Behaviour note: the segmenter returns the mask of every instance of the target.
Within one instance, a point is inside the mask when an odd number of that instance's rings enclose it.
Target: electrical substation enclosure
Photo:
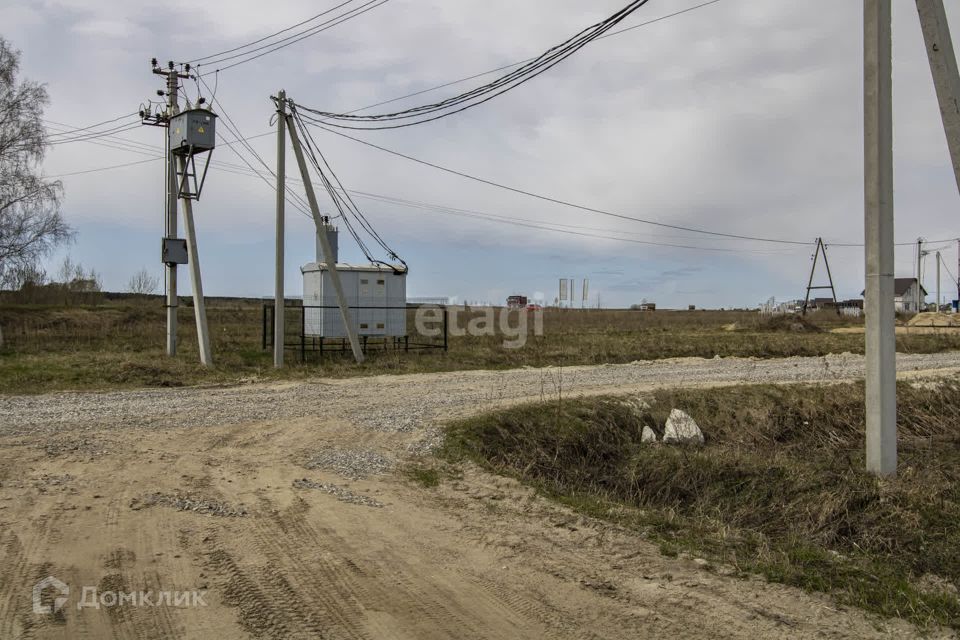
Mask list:
[[[337,262],[337,230],[327,219],[319,232],[326,233],[333,253],[332,260],[340,277],[347,304],[350,308],[350,318],[359,336],[400,337],[407,335],[406,318],[406,268],[385,266],[377,264],[355,265]],[[304,334],[309,337],[338,338],[348,337],[339,308],[327,261],[317,241],[317,261],[304,265],[301,269],[303,280]]]
[[[171,152],[176,155],[187,155],[201,153],[215,148],[215,130],[216,114],[206,109],[199,108],[184,111],[174,116],[170,120],[169,132]]]

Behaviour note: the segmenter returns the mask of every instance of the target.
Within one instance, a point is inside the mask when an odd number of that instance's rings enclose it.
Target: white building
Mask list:
[[[918,282],[916,278],[895,278],[894,285],[894,295],[895,311],[898,313],[918,313],[917,300],[917,290]],[[923,309],[925,305],[925,298],[928,293],[922,285],[920,284],[919,309]],[[862,290],[861,297],[865,294]]]
[[[895,308],[897,313],[915,313],[924,308],[927,292],[920,284],[920,294],[919,298],[920,306],[918,310],[917,305],[917,288],[918,284],[916,278],[895,278],[894,294]]]
[[[360,336],[397,337],[406,336],[406,280],[407,270],[405,266],[386,266],[377,264],[355,265],[336,262],[338,258],[337,229],[325,220],[324,228],[333,253],[332,258],[340,278],[352,323]],[[301,266],[303,276],[304,334],[309,337],[344,338],[348,336],[339,307],[329,268],[317,239],[317,261]]]

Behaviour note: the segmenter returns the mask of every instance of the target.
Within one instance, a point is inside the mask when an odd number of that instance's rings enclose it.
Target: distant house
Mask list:
[[[894,295],[896,312],[913,313],[918,312],[916,297],[918,283],[916,278],[895,278]],[[924,308],[927,292],[923,286],[919,284],[920,292],[920,309]]]
[[[895,311],[898,313],[914,313],[918,312],[916,295],[918,283],[916,278],[895,278],[894,285],[894,295]],[[922,285],[919,285],[920,291],[920,309],[923,309],[925,305],[925,296],[929,294]],[[862,297],[865,292],[861,292]]]
[[[837,306],[833,298],[817,297],[809,301],[808,305],[808,309],[815,310],[826,310],[828,309],[833,310]]]

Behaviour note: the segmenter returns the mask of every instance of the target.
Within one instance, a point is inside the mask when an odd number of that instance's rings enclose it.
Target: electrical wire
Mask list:
[[[219,100],[211,95],[211,100],[224,118],[223,122],[226,127],[235,138],[234,143],[239,142],[241,146],[257,160],[272,177],[276,178],[276,174],[273,170],[240,132],[239,128]],[[299,203],[293,206],[312,219],[312,214],[309,213],[309,206],[300,195],[285,185],[284,186],[286,192]],[[232,144],[228,144],[229,148],[252,170],[259,175],[258,171],[252,167],[246,159]],[[200,81],[210,92],[210,87],[201,76]],[[269,184],[269,180],[260,175],[261,179]]]
[[[535,60],[535,57],[501,66],[496,68],[411,93],[361,107],[344,112],[350,114],[399,101],[451,86],[497,72]],[[705,2],[628,27],[605,34],[596,40],[600,40],[624,33],[677,16],[697,10],[717,3],[722,0],[711,0]],[[275,134],[271,131],[261,133],[247,137],[246,140],[251,140]],[[214,89],[214,95],[217,87],[215,84]]]
[[[43,176],[47,179],[57,179],[65,177],[94,173],[139,165],[164,159],[161,157],[156,157],[143,160],[96,168],[65,173],[48,176]]]
[[[119,116],[100,122],[83,127],[73,128],[69,129],[69,130],[53,134],[50,137],[75,134],[99,127],[106,124],[111,124],[118,121],[128,119],[139,115],[136,112],[131,113]]]
[[[313,114],[326,125],[349,129],[393,129],[422,124],[450,116],[480,105],[520,86],[549,70],[610,30],[634,12],[647,4],[650,0],[634,0],[611,16],[581,31],[562,43],[551,48],[533,60],[491,82],[456,96],[431,104],[423,105],[396,112],[379,114],[355,114],[328,112],[301,106],[303,110]],[[395,122],[401,120],[413,120],[399,124],[379,125],[383,122]],[[348,121],[352,124],[339,124]]]
[[[950,269],[946,262],[941,255],[940,257],[940,261],[943,267],[947,272],[950,277],[952,282],[960,282],[953,273]]]
[[[375,258],[361,235],[353,226],[352,217],[359,225],[390,257],[401,264],[404,272],[407,268],[407,264],[381,237],[353,200],[320,151],[306,126],[294,111],[290,113],[290,120],[301,135],[301,139],[314,168],[335,205],[345,226],[371,263],[380,264],[399,271],[396,265]],[[339,186],[339,191],[326,175],[327,170]],[[322,159],[323,167],[318,158]]]
[[[344,112],[346,114],[351,114],[389,104],[455,85],[535,61],[537,57],[533,57],[496,67],[483,72],[477,73],[451,81],[407,94]],[[722,0],[710,0],[702,3],[621,29],[610,32],[595,39],[598,41],[618,35],[706,7],[717,3]]]
[[[54,146],[75,142],[94,140],[102,137],[130,131],[141,128],[142,124],[139,121],[126,126],[116,127],[109,130],[89,133],[67,138],[59,138],[45,143],[49,145]]]
[[[812,242],[727,233],[672,224],[621,214],[579,204],[521,189],[483,178],[407,155],[323,126],[315,124],[313,126],[327,132],[398,157],[454,175],[525,196],[587,212],[649,225],[711,236],[780,244],[810,246]]]
[[[360,16],[389,2],[391,0],[368,0],[368,2],[312,28],[307,32],[286,38],[265,46],[269,48],[254,55],[248,55],[265,47],[260,47],[247,52],[204,63],[205,66],[217,65],[238,57],[243,58],[225,66],[218,67],[216,71],[224,71],[260,58],[264,56],[282,49]]]
[[[232,53],[260,43],[304,25],[317,19],[325,15],[354,1],[355,0],[347,0],[334,7],[284,29],[280,30],[258,39],[242,45],[212,54],[190,60],[189,63],[193,65],[213,58],[217,58],[223,55]]]

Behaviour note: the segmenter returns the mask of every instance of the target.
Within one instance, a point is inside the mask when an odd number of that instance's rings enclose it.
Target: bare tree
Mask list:
[[[12,48],[6,40],[0,37],[0,286],[9,286],[18,275],[35,270],[41,258],[47,255],[54,247],[71,238],[72,231],[62,218],[59,207],[62,188],[58,181],[45,180],[39,170],[47,145],[47,135],[41,119],[49,97],[44,86],[33,81],[16,79],[20,66],[20,52]]]
[[[132,276],[127,285],[127,291],[134,294],[145,295],[153,294],[159,286],[159,278],[151,274],[146,268],[142,268]]]

